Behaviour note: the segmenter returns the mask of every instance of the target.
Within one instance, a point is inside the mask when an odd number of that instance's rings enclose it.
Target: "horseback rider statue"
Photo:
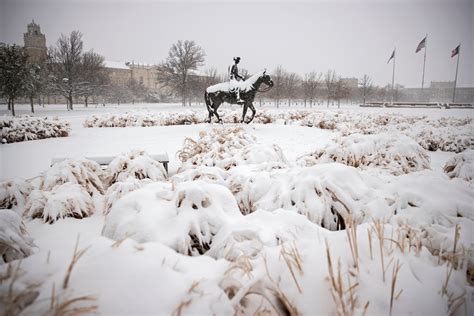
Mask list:
[[[230,78],[231,82],[233,81],[237,81],[237,82],[244,79],[238,72],[238,65],[240,61],[240,57],[234,57],[233,60],[234,60],[234,64],[232,66],[230,73]],[[243,104],[244,102],[240,97],[240,90],[237,86],[235,89],[235,91],[237,100],[237,104]]]

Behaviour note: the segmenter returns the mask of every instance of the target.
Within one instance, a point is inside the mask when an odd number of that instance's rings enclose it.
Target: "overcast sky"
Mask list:
[[[241,67],[248,69],[251,73],[263,68],[273,70],[277,65],[301,75],[310,71],[326,71],[331,68],[344,77],[360,77],[365,73],[372,77],[376,84],[383,85],[391,82],[392,66],[387,61],[395,45],[397,49],[395,81],[408,87],[421,87],[423,52],[415,53],[416,45],[428,34],[425,82],[454,80],[456,58],[450,58],[451,49],[462,43],[458,82],[459,86],[474,86],[474,52],[473,48],[474,28],[474,0],[396,0],[276,1],[178,1],[171,2],[147,0],[132,1],[96,0],[0,0],[0,42],[23,44],[23,35],[29,22],[34,18],[46,35],[48,46],[54,44],[60,34],[80,30],[83,35],[85,49],[92,49],[113,61],[132,61],[144,63],[158,63],[166,57],[169,47],[179,39],[195,40],[206,52],[205,68],[214,67],[221,73],[226,72],[234,56],[241,56]]]

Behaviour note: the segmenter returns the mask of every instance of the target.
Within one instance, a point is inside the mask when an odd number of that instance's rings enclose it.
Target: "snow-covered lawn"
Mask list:
[[[85,108],[78,106],[71,113],[59,106],[38,107],[36,115],[54,117],[71,125],[70,136],[0,145],[0,262],[8,261],[0,266],[0,309],[15,314],[21,311],[27,315],[73,311],[111,315],[126,314],[192,315],[231,314],[313,315],[318,314],[421,315],[472,314],[474,267],[473,111],[434,109],[376,109],[351,106],[286,109],[265,108],[255,122],[273,122],[269,124],[201,124],[162,126],[163,120],[184,123],[183,118],[207,116],[204,105],[184,109],[178,105],[128,105]],[[169,174],[147,154],[167,152],[170,158]],[[83,156],[117,156],[105,170]],[[103,127],[112,120],[122,126],[123,117],[141,127],[92,128],[99,122]],[[239,107],[224,107],[230,122],[241,113]],[[50,167],[51,158],[71,157]],[[19,105],[18,112],[26,111],[29,107]]]

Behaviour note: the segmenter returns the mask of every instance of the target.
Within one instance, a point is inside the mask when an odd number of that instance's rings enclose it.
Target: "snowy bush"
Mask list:
[[[70,126],[68,122],[61,121],[57,118],[53,119],[46,117],[36,117],[24,116],[16,117],[4,116],[0,118],[0,139],[4,140],[9,143],[49,138],[54,137],[65,137],[69,135],[70,131]]]
[[[424,127],[419,130],[415,130],[407,133],[413,138],[425,149],[431,151],[441,150],[459,153],[468,149],[474,149],[474,136],[472,132],[472,127],[465,127],[458,127],[432,128]]]
[[[77,184],[83,187],[91,196],[96,192],[104,195],[104,189],[100,177],[102,173],[101,166],[92,160],[84,159],[68,159],[63,161],[56,163],[43,174],[40,181],[39,188],[41,190],[48,191],[53,190],[56,186],[68,183]]]
[[[228,182],[229,188],[234,195],[243,214],[248,214],[260,209],[272,211],[280,208],[293,211],[304,215],[311,221],[323,227],[331,230],[344,229],[346,219],[350,216],[358,222],[362,221],[367,200],[371,196],[371,191],[356,169],[339,164],[323,164],[310,168],[297,168],[286,170],[274,170],[267,172],[257,169],[238,167],[232,169]]]
[[[190,111],[178,112],[174,113],[168,112],[158,114],[154,113],[140,112],[117,114],[108,114],[94,115],[90,116],[84,121],[83,126],[88,128],[95,127],[141,127],[158,126],[181,125],[204,123],[207,115],[205,113]]]
[[[425,150],[409,137],[398,134],[387,134],[367,135],[355,134],[337,139],[335,143],[328,145],[324,148],[308,155],[299,158],[300,163],[304,166],[312,166],[316,164],[330,162],[337,162],[359,168],[375,167],[386,170],[395,175],[403,174],[430,168],[430,164],[429,157]]]
[[[26,199],[32,190],[33,189],[32,185],[28,182],[24,181],[5,181],[0,183],[0,209],[19,209],[21,215],[21,211],[24,205],[25,205]]]
[[[135,178],[129,178],[124,181],[120,181],[116,182],[107,189],[104,200],[104,209],[103,213],[108,214],[114,203],[126,194],[134,191],[145,186],[146,185],[153,182],[149,178],[145,179],[139,180]]]
[[[160,162],[155,160],[142,150],[133,150],[118,156],[112,160],[102,175],[104,183],[108,187],[119,181],[125,181],[130,178],[135,178],[139,180],[145,179],[149,179],[153,181],[165,181],[167,177],[166,171]]]
[[[139,242],[158,241],[184,254],[195,255],[205,253],[212,243],[213,237],[226,223],[242,216],[231,193],[225,187],[200,181],[178,183],[174,191],[169,184],[161,183],[154,183],[126,195],[114,204],[106,218],[103,235],[116,240],[131,238]]]
[[[456,155],[449,160],[443,167],[444,172],[451,178],[459,178],[463,179],[467,181],[472,181],[474,178],[474,150],[468,150]]]
[[[276,166],[286,165],[287,161],[278,145],[264,145],[256,143],[255,138],[246,132],[240,127],[224,127],[220,128],[215,128],[209,133],[201,131],[198,141],[186,137],[182,150],[177,153],[179,158],[183,163],[181,170],[201,166],[218,167],[227,170],[237,165],[246,164],[272,163]]]
[[[2,263],[27,257],[33,253],[33,247],[35,246],[31,237],[29,237],[24,224],[20,216],[16,213],[10,210],[4,209],[0,209],[0,262]]]
[[[226,186],[226,180],[228,176],[228,172],[218,167],[213,167],[201,166],[193,169],[189,169],[178,173],[171,178],[172,183],[178,183],[190,181],[200,180],[211,183],[223,185]]]
[[[33,190],[28,199],[25,209],[25,216],[32,218],[39,218],[43,220],[43,222],[52,224],[59,219],[69,217],[77,218],[79,219],[90,216],[94,211],[95,208],[91,197],[84,187],[75,183],[68,182],[54,187],[51,191]]]

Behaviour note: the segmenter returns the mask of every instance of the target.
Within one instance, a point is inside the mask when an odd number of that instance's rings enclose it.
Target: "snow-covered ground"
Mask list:
[[[69,136],[0,145],[0,208],[9,208],[13,211],[0,210],[0,255],[8,260],[25,257],[18,268],[18,260],[0,266],[0,308],[14,313],[28,305],[23,312],[29,315],[80,308],[86,313],[96,311],[102,314],[183,314],[196,315],[219,314],[388,314],[472,314],[474,267],[473,226],[474,222],[473,157],[472,145],[474,111],[459,109],[412,109],[360,108],[353,105],[305,107],[301,105],[290,109],[311,112],[301,120],[276,119],[272,124],[203,124],[139,127],[86,128],[83,123],[93,115],[100,117],[130,113],[161,116],[191,110],[205,117],[207,113],[203,104],[184,108],[176,104],[125,104],[102,107],[76,105],[74,111],[67,111],[64,105],[50,105],[36,110],[35,116],[56,117],[71,124]],[[104,170],[82,157],[99,155],[119,157]],[[170,158],[169,175],[146,155],[167,152]],[[276,113],[272,104],[256,109],[276,116],[288,109],[284,104]],[[51,159],[58,157],[74,158],[50,168]],[[428,151],[433,141],[452,151]],[[17,114],[29,114],[29,105],[18,105]],[[239,107],[222,106],[222,110],[240,111]]]

